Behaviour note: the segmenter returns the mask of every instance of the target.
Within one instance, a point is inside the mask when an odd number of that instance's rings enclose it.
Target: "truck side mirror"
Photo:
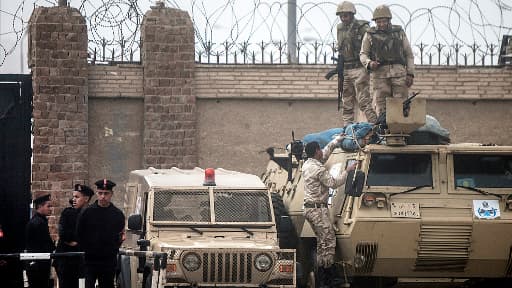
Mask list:
[[[142,216],[139,214],[135,214],[128,217],[128,229],[131,230],[140,231],[142,228]]]
[[[365,174],[363,171],[357,170],[353,170],[348,172],[347,179],[345,185],[345,194],[350,196],[357,197],[361,196],[364,184],[365,178]]]

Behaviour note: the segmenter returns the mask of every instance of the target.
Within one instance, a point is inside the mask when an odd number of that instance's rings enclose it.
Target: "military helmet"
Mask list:
[[[387,18],[391,19],[392,17],[391,12],[388,6],[384,5],[380,5],[376,7],[373,13],[373,17],[372,20],[375,20],[379,18]]]
[[[336,12],[336,15],[338,15],[344,12],[352,13],[355,14],[356,12],[356,10],[354,4],[348,1],[343,1],[342,3],[338,4]]]

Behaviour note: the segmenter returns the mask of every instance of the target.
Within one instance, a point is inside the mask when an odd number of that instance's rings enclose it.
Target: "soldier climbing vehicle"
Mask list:
[[[332,192],[329,202],[330,216],[335,227],[337,244],[336,260],[340,279],[346,286],[385,287],[406,279],[443,279],[451,281],[458,279],[477,287],[511,287],[512,267],[512,146],[502,146],[475,144],[454,144],[442,143],[443,138],[431,133],[417,133],[419,127],[424,127],[426,116],[426,99],[418,99],[406,105],[399,99],[387,98],[386,128],[380,144],[370,144],[352,151],[336,149],[326,163],[326,167],[334,174],[345,168],[352,161],[357,161],[358,172],[350,174],[345,185]],[[276,214],[289,216],[293,226],[289,248],[296,248],[298,260],[303,265],[303,278],[297,280],[301,286],[315,287],[315,267],[311,251],[315,251],[315,235],[303,215],[304,186],[301,171],[304,158],[301,141],[295,140],[287,147],[288,153],[275,154],[269,149],[271,158],[262,178],[271,191],[276,208]],[[500,283],[494,286],[488,283]]]

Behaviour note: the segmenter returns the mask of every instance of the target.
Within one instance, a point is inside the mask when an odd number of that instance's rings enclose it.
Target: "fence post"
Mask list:
[[[266,44],[262,41],[261,42],[260,46],[261,50],[261,62],[263,65],[264,61],[264,53],[265,47],[268,45]]]
[[[457,43],[454,45],[455,55],[455,65],[458,66],[459,64],[458,58],[459,54],[459,51],[461,47],[459,43]]]
[[[296,63],[298,64],[300,61],[300,50],[301,48],[304,44],[301,42],[297,42],[297,59]]]
[[[228,64],[228,60],[229,48],[229,43],[226,41],[228,40],[226,40],[223,45],[225,49],[225,63]]]
[[[336,57],[337,48],[336,44],[337,43],[333,41],[330,46],[331,46],[332,54],[332,55],[331,60],[332,58],[332,57]],[[332,63],[335,64],[334,60],[332,60]]]
[[[425,43],[420,42],[420,44],[416,46],[420,49],[420,64],[423,65],[423,52],[425,47],[429,45],[423,44]]]
[[[476,51],[479,47],[480,46],[476,45],[476,43],[474,43],[470,46],[469,46],[473,52],[473,66],[476,66]]]
[[[106,48],[107,42],[105,38],[103,38],[101,42],[102,50],[102,61],[105,62],[106,50]]]
[[[491,58],[491,66],[493,66],[494,50],[496,47],[497,46],[491,43],[489,47]]]
[[[436,47],[438,51],[438,65],[441,65],[440,61],[441,57],[441,52],[444,46],[445,45],[443,45],[440,43],[439,42],[436,46]]]

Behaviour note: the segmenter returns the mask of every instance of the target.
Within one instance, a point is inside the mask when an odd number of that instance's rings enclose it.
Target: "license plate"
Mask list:
[[[391,215],[392,217],[401,218],[420,218],[420,216],[419,203],[397,202],[392,202],[390,203],[391,207]]]

